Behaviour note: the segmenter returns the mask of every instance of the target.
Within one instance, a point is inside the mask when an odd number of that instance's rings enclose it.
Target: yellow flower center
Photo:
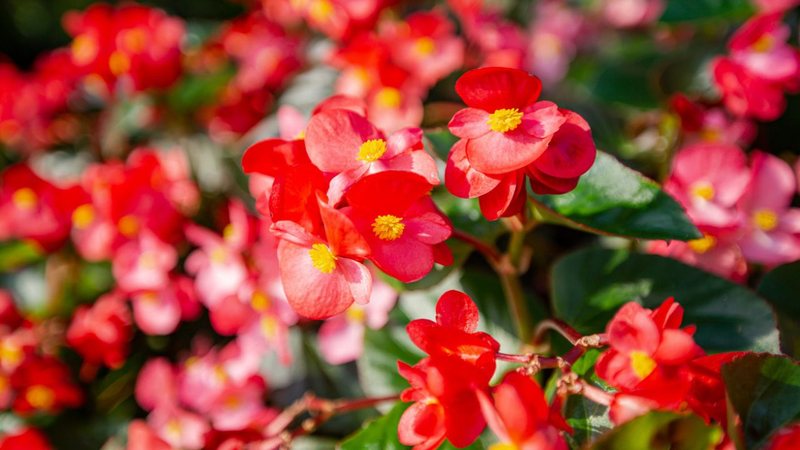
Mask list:
[[[76,228],[81,229],[85,229],[93,223],[95,219],[95,214],[93,206],[90,204],[85,204],[78,207],[73,213],[72,218],[73,224]]]
[[[170,419],[167,424],[166,429],[167,433],[171,436],[178,438],[182,435],[182,428],[180,422],[176,419]]]
[[[489,117],[487,122],[492,131],[504,133],[515,130],[522,122],[523,113],[516,108],[502,108],[494,111]]]
[[[218,246],[213,249],[210,254],[210,260],[215,264],[220,265],[225,263],[228,257],[228,253],[224,247]]]
[[[117,226],[120,233],[127,237],[132,237],[136,235],[139,231],[140,227],[139,220],[135,216],[131,215],[126,215],[121,218],[118,222]]]
[[[23,210],[31,210],[35,208],[38,202],[38,196],[32,189],[28,188],[22,188],[15,191],[12,196],[12,201],[17,208]]]
[[[501,442],[490,445],[487,450],[519,450],[519,448],[516,444],[509,442]]]
[[[123,32],[121,37],[122,45],[129,51],[133,53],[140,53],[147,49],[148,35],[147,31],[138,27]]]
[[[765,34],[759,38],[756,42],[752,44],[751,49],[756,52],[760,53],[764,53],[769,51],[773,48],[775,43],[771,35]]]
[[[405,226],[402,222],[402,218],[392,215],[381,215],[376,217],[372,225],[372,230],[379,239],[390,241],[395,240],[401,237],[404,231]]]
[[[688,242],[689,247],[696,253],[703,254],[707,252],[713,248],[716,244],[716,238],[710,235],[704,235],[704,237],[698,239],[692,240]]]
[[[261,330],[264,336],[269,338],[275,336],[277,332],[278,328],[278,324],[275,318],[271,316],[264,316],[260,322]]]
[[[74,39],[71,45],[71,50],[72,60],[79,65],[85,65],[93,61],[97,56],[99,48],[98,44],[95,38],[89,35],[81,34]]]
[[[713,199],[715,195],[715,191],[713,187],[710,183],[704,182],[694,184],[691,190],[692,194],[697,197],[701,198],[707,201],[709,201]]]
[[[347,311],[346,314],[347,319],[353,322],[358,323],[364,323],[366,315],[364,308],[358,305],[353,304]]]
[[[401,93],[398,89],[390,87],[384,87],[377,93],[375,98],[378,105],[385,108],[397,108],[401,105],[402,99]]]
[[[631,367],[637,377],[642,380],[649,376],[655,369],[657,365],[655,361],[646,353],[639,351],[633,351],[630,355]]]
[[[22,350],[19,346],[11,344],[7,342],[3,342],[0,346],[0,361],[5,365],[12,366],[16,366],[22,361],[24,354]]]
[[[256,291],[253,295],[251,301],[251,305],[254,310],[258,312],[264,312],[269,308],[270,304],[270,300],[267,295],[260,291]]]
[[[128,72],[130,70],[131,62],[129,57],[125,54],[119,51],[114,51],[109,58],[109,68],[112,73],[113,74],[118,76]]]
[[[316,21],[324,21],[330,17],[333,12],[333,6],[329,0],[313,0],[311,3],[308,11],[311,18]]]
[[[26,391],[25,398],[30,405],[37,409],[44,410],[49,410],[55,404],[55,395],[51,388],[41,385],[37,385],[30,388]]]
[[[322,273],[329,274],[335,270],[336,266],[336,258],[328,246],[320,243],[312,244],[312,247],[309,251],[309,255],[312,261],[313,266]]]
[[[387,149],[386,142],[382,139],[371,139],[361,144],[361,145],[356,159],[362,161],[370,163],[376,161],[384,155]]]
[[[755,212],[752,219],[755,226],[763,231],[770,231],[774,229],[778,226],[779,220],[778,216],[774,211],[767,209],[762,209]]]
[[[429,37],[421,37],[416,40],[414,45],[416,52],[423,56],[427,56],[433,53],[436,49],[435,42]]]

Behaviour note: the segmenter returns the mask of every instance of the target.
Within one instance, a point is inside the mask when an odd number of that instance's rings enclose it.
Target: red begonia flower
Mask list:
[[[446,216],[439,212],[429,197],[429,193],[433,186],[422,177],[411,172],[388,171],[366,176],[348,190],[346,197],[349,207],[343,210],[353,221],[370,247],[371,253],[370,259],[383,271],[403,282],[417,281],[426,275],[433,267],[435,257],[433,247],[443,242],[450,236],[452,229]]]

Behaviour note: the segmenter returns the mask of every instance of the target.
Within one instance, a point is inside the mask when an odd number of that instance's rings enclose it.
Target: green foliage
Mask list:
[[[721,437],[721,430],[714,426],[707,425],[701,418],[691,415],[682,415],[665,412],[652,412],[632,420],[612,430],[588,448],[592,450],[712,450]]]
[[[674,240],[689,240],[701,237],[699,232],[686,216],[679,204],[662,190],[657,183],[626,167],[612,156],[598,151],[597,160],[588,173],[581,177],[576,189],[564,195],[533,195],[536,213],[546,222],[559,223],[588,232],[634,238]]]
[[[743,20],[754,13],[754,9],[751,1],[747,0],[670,0],[665,2],[666,8],[660,19],[661,22],[668,23],[675,23],[725,19],[732,20]]]
[[[601,332],[619,307],[629,301],[636,301],[649,308],[657,308],[667,297],[674,297],[685,309],[684,323],[698,326],[695,338],[699,345],[710,353],[737,350],[778,351],[778,334],[773,314],[766,302],[746,288],[701,270],[661,256],[599,249],[584,249],[571,254],[556,263],[552,275],[552,295],[555,314],[583,333]]]
[[[780,330],[782,351],[797,357],[800,350],[800,305],[797,295],[800,290],[800,262],[795,262],[775,268],[765,275],[758,287],[757,292],[768,300],[776,312]]]
[[[763,354],[751,354],[723,366],[722,372],[730,402],[735,412],[740,416],[746,449],[755,449],[763,445],[770,434],[790,422],[800,418],[800,367],[797,362],[783,356]]]

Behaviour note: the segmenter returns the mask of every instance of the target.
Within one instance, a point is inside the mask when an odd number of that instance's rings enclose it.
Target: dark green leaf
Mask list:
[[[363,390],[369,396],[380,396],[396,394],[408,387],[407,381],[399,375],[397,368],[397,360],[413,365],[424,356],[411,342],[407,335],[403,326],[393,325],[388,325],[379,330],[367,329],[365,335],[364,350],[362,355],[357,361],[359,376]]]
[[[434,154],[443,161],[447,161],[450,151],[452,147],[458,139],[458,138],[451,133],[445,128],[438,128],[440,129],[435,129],[425,132],[425,136],[431,145]]]
[[[614,429],[602,437],[594,444],[588,448],[592,450],[709,450],[714,449],[721,436],[721,430],[717,427],[707,425],[703,420],[696,416],[688,416],[665,412],[652,412],[628,422],[621,426]]]
[[[723,366],[722,373],[726,385],[729,398],[734,409],[740,415],[746,448],[756,448],[763,444],[768,436],[774,431],[792,421],[800,419],[800,365],[786,357],[766,354],[751,354]]]
[[[37,249],[35,245],[24,241],[9,241],[0,243],[0,272],[7,272],[16,270],[24,266],[40,260],[44,256],[42,252]]]
[[[536,211],[544,221],[563,224],[589,232],[635,238],[673,240],[689,240],[701,237],[699,232],[686,216],[680,205],[660,188],[657,183],[628,168],[611,156],[599,151],[597,159],[591,170],[582,177],[577,187],[571,192],[561,195],[534,195]]]
[[[666,3],[667,7],[660,19],[661,22],[668,23],[673,23],[704,20],[715,19],[739,19],[743,20],[753,14],[753,8],[752,3],[748,0],[671,0]]]
[[[367,423],[357,432],[343,441],[340,445],[340,450],[397,450],[409,448],[399,443],[397,432],[397,426],[403,413],[410,404],[398,402],[386,415]]]
[[[635,301],[654,309],[669,297],[674,297],[685,309],[684,323],[697,325],[696,342],[710,353],[737,350],[778,351],[778,334],[773,313],[765,301],[746,288],[701,270],[661,256],[597,249],[586,249],[571,254],[559,261],[554,267],[552,277],[553,304],[556,315],[583,333],[601,332],[619,307],[629,301]]]
[[[782,350],[787,353],[796,357],[800,354],[800,302],[798,302],[797,294],[800,290],[800,262],[795,262],[775,268],[765,275],[758,287],[758,291],[776,310],[781,337]]]

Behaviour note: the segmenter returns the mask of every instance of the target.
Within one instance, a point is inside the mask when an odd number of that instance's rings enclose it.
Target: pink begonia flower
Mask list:
[[[690,218],[696,225],[712,231],[731,231],[741,224],[741,215],[734,207],[745,192],[750,175],[745,154],[742,150],[734,146],[718,144],[696,144],[680,150],[673,160],[671,173],[664,185],[665,190],[684,206]]]
[[[718,238],[710,234],[705,234],[704,237],[687,242],[677,241],[654,241],[649,243],[648,252],[676,259],[690,265],[695,266],[718,275],[738,282],[744,281],[747,275],[748,267],[738,243],[732,242],[730,238]]]
[[[208,413],[214,428],[221,431],[228,431],[242,429],[248,426],[259,417],[264,408],[262,400],[266,389],[262,377],[254,376],[239,384],[228,383],[214,401]]]
[[[204,352],[197,350],[178,367],[178,398],[181,403],[198,412],[205,413],[211,409],[215,400],[228,384],[229,377],[223,365],[219,360],[216,349],[211,349]]]
[[[174,331],[182,320],[186,321],[195,319],[201,312],[194,288],[194,283],[192,279],[184,276],[173,276],[167,286],[160,290],[142,292],[131,295],[135,323],[145,333],[151,335],[167,335]]]
[[[424,110],[422,101],[425,94],[424,90],[415,78],[404,71],[400,71],[390,66],[383,66],[379,75],[379,83],[371,88],[366,97],[368,108],[368,117],[372,123],[386,132],[393,133],[406,128],[419,127],[422,121]]]
[[[112,260],[112,271],[119,287],[123,292],[132,293],[159,290],[167,286],[169,282],[169,273],[175,266],[177,262],[177,254],[174,247],[163,242],[154,235],[148,231],[142,231],[137,238],[121,246],[116,252]]]
[[[735,63],[740,65],[752,75],[770,82],[797,88],[800,81],[800,52],[786,42],[791,33],[789,26],[783,23],[781,13],[775,13],[757,16],[749,20],[734,34],[728,45],[731,60]]]
[[[746,119],[731,116],[722,107],[708,107],[692,100],[682,94],[675,94],[670,101],[670,106],[679,116],[681,123],[681,128],[684,133],[684,146],[689,146],[702,142],[744,147],[748,147],[755,137],[757,131],[754,123]]]
[[[173,450],[171,446],[157,435],[153,429],[144,420],[138,419],[130,422],[127,432],[128,434],[128,441],[126,450]]]
[[[657,20],[664,11],[666,4],[665,0],[603,0],[602,5],[602,12],[606,21],[614,27],[625,28],[647,25]]]
[[[312,235],[295,222],[281,221],[273,224],[273,232],[281,239],[278,248],[278,258],[284,289],[289,303],[298,314],[313,319],[322,319],[344,312],[353,302],[363,304],[368,303],[372,280],[370,272],[362,262],[369,254],[369,246],[350,220],[343,213],[328,206],[323,201],[318,201],[325,232],[325,238]]]
[[[205,434],[211,430],[208,423],[202,416],[187,411],[175,406],[163,406],[155,409],[147,416],[147,422],[156,434],[163,440],[173,447],[188,450],[198,450],[203,448],[205,441]]]
[[[423,176],[433,185],[439,184],[436,164],[432,157],[424,151],[422,144],[422,131],[418,128],[409,128],[398,131],[386,138],[382,132],[362,116],[348,110],[328,110],[312,116],[307,128],[305,140],[309,158],[320,170],[337,175],[331,180],[328,192],[329,203],[334,206],[340,201],[345,191],[357,181],[368,174],[391,170],[415,172]]]
[[[585,39],[587,32],[583,15],[567,6],[564,2],[557,0],[537,1],[535,19],[531,25],[528,51],[527,70],[537,75],[546,86],[551,86],[563,79],[567,72],[570,64],[576,53],[579,39]]]
[[[336,365],[353,361],[359,358],[363,352],[365,328],[380,329],[388,322],[389,313],[394,306],[397,298],[397,292],[387,284],[377,279],[374,283],[370,301],[367,305],[353,304],[346,312],[328,319],[321,326],[318,334],[319,346],[322,356],[328,363]]]
[[[280,138],[286,140],[292,140],[304,137],[307,120],[303,114],[297,109],[288,105],[284,105],[279,107],[276,114],[277,118]]]
[[[461,38],[455,35],[453,25],[442,11],[435,10],[414,13],[410,15],[402,22],[398,22],[388,25],[381,33],[383,39],[388,43],[393,60],[402,68],[413,74],[413,76],[426,86],[431,86],[463,65],[464,55],[464,43]]]
[[[744,217],[742,236],[739,241],[743,254],[748,261],[772,266],[800,259],[800,209],[790,207],[797,188],[794,173],[789,165],[775,156],[760,152],[753,155],[751,180],[738,206]]]
[[[134,390],[136,401],[141,407],[147,411],[151,411],[159,406],[170,406],[178,403],[178,387],[175,369],[169,361],[162,357],[149,359],[139,372]]]
[[[186,271],[195,276],[195,285],[200,300],[210,309],[215,309],[224,299],[236,295],[239,289],[247,278],[248,272],[245,262],[239,250],[230,247],[223,238],[208,230],[193,224],[188,224],[185,231],[187,239],[200,247],[189,255],[185,263]]]

